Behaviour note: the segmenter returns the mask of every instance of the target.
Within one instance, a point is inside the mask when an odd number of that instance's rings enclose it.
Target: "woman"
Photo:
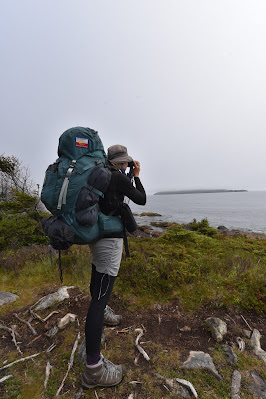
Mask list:
[[[85,367],[82,376],[82,384],[84,388],[93,388],[97,386],[114,386],[121,382],[125,371],[125,365],[115,365],[108,360],[104,358],[100,351],[105,310],[112,291],[115,280],[119,270],[122,255],[123,245],[123,232],[106,235],[90,246],[92,257],[92,271],[90,287],[91,297],[91,301],[88,312],[85,325],[86,351],[87,358]],[[121,145],[114,145],[108,148],[107,157],[107,163],[112,173],[111,179],[103,198],[100,199],[99,203],[101,211],[107,215],[119,215],[119,209],[124,199],[125,195],[135,203],[141,205],[145,205],[146,201],[146,194],[139,178],[140,168],[140,164],[127,154],[127,148]],[[135,188],[125,172],[129,162],[133,162],[133,173]]]

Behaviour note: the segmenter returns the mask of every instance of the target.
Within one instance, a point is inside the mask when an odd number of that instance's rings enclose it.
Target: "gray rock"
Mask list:
[[[228,232],[229,230],[229,229],[222,225],[218,226],[217,230],[220,232]]]
[[[156,373],[155,376],[158,378],[163,380],[165,385],[167,386],[170,392],[171,397],[173,395],[171,394],[178,395],[177,397],[188,398],[186,397],[191,397],[190,392],[187,388],[181,385],[174,379],[166,378],[166,377]]]
[[[212,317],[211,317],[206,320],[206,322],[207,326],[211,329],[212,335],[214,339],[218,342],[222,342],[223,338],[223,337],[227,332],[227,326],[225,322],[218,318]]]
[[[241,377],[242,379],[241,373],[237,370],[236,369],[233,373],[232,377],[231,392],[231,399],[241,399],[240,393],[241,381]]]
[[[57,325],[59,329],[63,329],[65,326],[71,322],[74,322],[76,319],[77,315],[71,313],[67,313],[63,318],[57,320]]]
[[[233,365],[236,363],[237,359],[237,355],[235,354],[230,346],[226,344],[225,344],[221,346],[224,348],[222,349],[224,349],[227,356],[230,364]]]
[[[254,393],[259,398],[266,398],[266,385],[264,381],[260,376],[255,370],[252,370],[250,373],[250,378],[252,379],[252,383],[248,386],[250,391]]]
[[[250,338],[252,333],[252,331],[245,329],[243,331],[245,337]]]
[[[65,285],[64,287],[60,287],[57,291],[42,298],[40,302],[36,305],[35,309],[36,311],[43,310],[56,304],[61,302],[65,299],[69,298],[68,289],[75,288],[74,286],[66,287]]]
[[[210,355],[201,351],[190,351],[190,353],[188,359],[179,367],[183,368],[194,369],[200,368],[204,368],[207,369],[212,372],[213,375],[220,380],[223,378],[219,375],[219,374],[214,365],[213,360]]]
[[[238,345],[238,347],[241,352],[245,350],[245,342],[241,337],[237,337],[236,340],[236,341]]]
[[[5,304],[13,302],[19,298],[20,297],[12,293],[8,292],[0,291],[0,306],[1,306]]]
[[[254,349],[254,353],[262,360],[263,360],[266,365],[266,352],[261,348],[260,341],[261,336],[260,332],[256,329],[254,329],[251,338],[251,344]]]

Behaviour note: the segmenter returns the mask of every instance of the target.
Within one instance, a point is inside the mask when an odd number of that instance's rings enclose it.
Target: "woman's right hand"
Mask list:
[[[133,176],[135,177],[139,177],[140,169],[140,163],[137,161],[133,160],[134,167],[133,172]]]

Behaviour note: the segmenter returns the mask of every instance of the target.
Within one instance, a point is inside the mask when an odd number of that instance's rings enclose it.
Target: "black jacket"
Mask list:
[[[104,194],[104,198],[100,198],[99,203],[100,209],[104,214],[109,215],[119,215],[119,209],[123,201],[125,196],[127,197],[135,203],[139,205],[145,205],[146,201],[146,194],[139,177],[134,177],[134,180],[136,187],[134,187],[130,180],[128,176],[111,167],[110,169],[112,173],[111,179],[109,184]],[[114,233],[109,235],[105,235],[104,237],[123,237],[123,233]]]

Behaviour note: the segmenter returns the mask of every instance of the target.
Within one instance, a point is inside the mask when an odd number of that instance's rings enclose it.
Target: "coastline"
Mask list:
[[[138,214],[134,214],[135,217],[137,217],[137,230],[132,234],[129,233],[129,236],[140,238],[153,237],[155,238],[161,236],[166,230],[172,226],[181,226],[186,229],[190,231],[190,223],[186,223],[182,224],[174,222],[158,221],[154,221],[153,217],[162,215],[150,213],[145,213],[145,224],[138,223],[140,218],[144,217]],[[233,229],[229,229],[225,226],[222,225],[217,227],[213,227],[217,232],[219,234],[230,237],[244,237],[249,239],[266,240],[266,234],[259,232],[247,230]],[[147,218],[151,218],[151,220],[147,222]]]
[[[194,190],[180,190],[166,191],[162,191],[154,193],[153,195],[162,195],[181,194],[196,194],[215,193],[231,193],[248,192],[248,190],[242,189],[205,189],[207,190],[201,189],[196,189]]]

